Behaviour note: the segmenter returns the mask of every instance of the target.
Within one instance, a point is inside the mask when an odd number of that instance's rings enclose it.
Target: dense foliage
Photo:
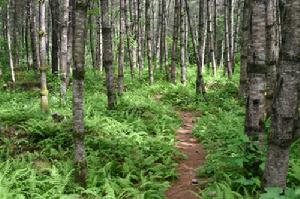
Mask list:
[[[169,84],[161,81],[152,86],[136,81],[127,84],[126,93],[118,99],[119,103],[117,110],[107,112],[105,92],[102,75],[87,70],[85,100],[86,146],[87,147],[89,175],[87,189],[80,188],[75,185],[72,176],[72,157],[71,92],[69,90],[67,106],[60,106],[59,89],[59,82],[55,77],[50,78],[50,100],[52,115],[46,115],[40,112],[38,93],[38,89],[32,88],[34,75],[26,72],[23,81],[19,81],[15,89],[1,90],[0,116],[1,126],[0,171],[0,198],[76,198],[80,195],[86,198],[164,198],[164,192],[170,185],[170,181],[176,178],[176,168],[178,157],[182,157],[174,146],[175,129],[179,127],[180,122],[176,110],[181,109],[197,111],[200,115],[194,134],[206,148],[206,164],[199,170],[200,184],[203,190],[201,194],[203,198],[295,198],[299,197],[300,172],[299,167],[299,142],[293,145],[290,163],[289,180],[289,187],[287,196],[280,196],[280,190],[270,189],[263,194],[261,179],[253,171],[243,169],[243,165],[252,157],[245,156],[244,146],[248,141],[243,130],[244,113],[243,100],[238,97],[237,74],[231,81],[225,80],[220,73],[217,79],[208,78],[206,98],[194,96],[194,69],[190,67],[188,75],[191,82],[186,86]]]

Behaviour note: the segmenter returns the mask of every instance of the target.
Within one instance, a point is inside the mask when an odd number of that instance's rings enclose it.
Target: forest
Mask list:
[[[300,0],[0,0],[0,199],[205,199],[300,199],[300,12]]]

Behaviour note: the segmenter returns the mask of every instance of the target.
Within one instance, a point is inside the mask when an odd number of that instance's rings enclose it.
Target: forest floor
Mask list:
[[[125,75],[126,91],[122,97],[118,97],[118,105],[116,110],[112,111],[107,110],[106,89],[104,85],[105,76],[91,70],[86,70],[85,87],[85,114],[86,148],[88,164],[88,187],[83,189],[75,185],[73,177],[72,108],[72,86],[68,91],[66,107],[60,105],[60,80],[48,73],[49,99],[51,114],[43,114],[40,110],[39,87],[30,89],[33,81],[37,79],[34,73],[26,71],[21,78],[17,78],[17,84],[13,89],[5,85],[9,79],[9,75],[4,76],[0,83],[0,199],[48,198],[75,199],[81,198],[86,199],[153,199],[177,198],[190,199],[200,197],[204,199],[222,198],[249,199],[300,199],[300,141],[293,144],[291,150],[287,197],[280,197],[281,190],[269,190],[264,196],[261,186],[261,177],[264,165],[260,165],[259,175],[243,168],[254,158],[245,155],[244,146],[250,142],[244,132],[245,100],[238,95],[239,71],[237,70],[232,80],[225,79],[221,70],[216,78],[211,77],[210,71],[204,72],[206,83],[206,100],[201,96],[195,96],[195,67],[188,68],[188,81],[186,86],[180,84],[174,85],[164,81],[162,76],[157,75],[155,84],[150,87],[147,83],[147,73],[142,81],[130,79],[130,74]],[[62,116],[62,120],[57,121],[52,115]],[[270,122],[266,121],[265,131],[268,132]],[[265,155],[263,153],[260,157],[263,163]],[[9,74],[8,70],[3,74]]]
[[[205,153],[202,145],[200,145],[197,139],[193,137],[192,132],[197,119],[198,114],[193,112],[182,111],[179,113],[180,117],[183,122],[182,126],[176,132],[176,142],[177,140],[176,147],[187,157],[179,163],[178,170],[179,176],[177,180],[173,182],[171,187],[166,193],[167,198],[172,199],[195,199],[199,198],[198,195],[199,191],[198,186],[197,169],[204,163],[205,157]]]

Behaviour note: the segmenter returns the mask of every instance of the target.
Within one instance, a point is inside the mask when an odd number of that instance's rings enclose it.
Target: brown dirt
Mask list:
[[[192,135],[193,128],[197,117],[197,113],[187,112],[180,112],[180,115],[183,122],[181,128],[177,130],[176,139],[177,140],[176,147],[184,154],[185,154],[187,158],[183,160],[179,163],[178,170],[179,176],[177,180],[173,182],[171,187],[166,193],[166,197],[169,199],[198,199],[197,193],[199,193],[199,179],[197,179],[196,170],[204,163],[205,157],[204,149]]]

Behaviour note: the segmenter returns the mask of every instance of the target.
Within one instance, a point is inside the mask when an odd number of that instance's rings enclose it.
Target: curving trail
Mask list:
[[[198,192],[198,180],[196,174],[197,169],[204,163],[205,157],[205,153],[202,145],[200,145],[196,139],[192,135],[194,124],[196,122],[197,114],[192,112],[188,112],[182,111],[184,112],[180,112],[180,116],[183,122],[183,124],[180,129],[177,130],[176,139],[177,141],[176,146],[182,153],[186,155],[187,158],[181,161],[178,166],[178,171],[179,175],[178,179],[173,182],[171,187],[166,193],[166,197],[169,199],[197,199],[200,197],[196,195]]]

